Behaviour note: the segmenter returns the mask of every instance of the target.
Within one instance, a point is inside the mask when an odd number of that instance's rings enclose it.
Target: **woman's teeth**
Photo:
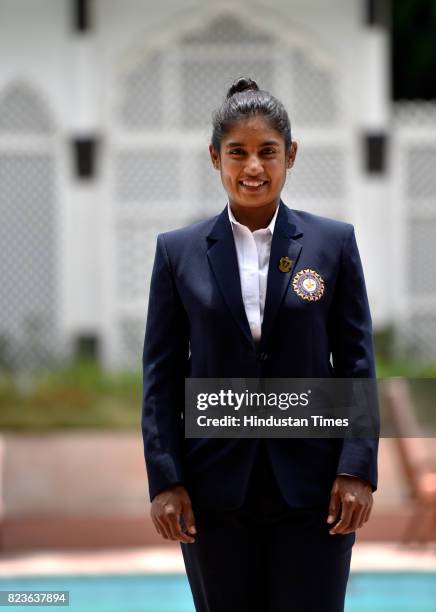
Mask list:
[[[241,184],[245,186],[254,187],[258,187],[266,183],[266,181],[241,181]]]

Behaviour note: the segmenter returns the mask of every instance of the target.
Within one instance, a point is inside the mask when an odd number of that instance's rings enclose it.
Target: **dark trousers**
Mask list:
[[[194,510],[197,530],[195,544],[181,544],[186,569],[197,612],[342,612],[355,534],[329,535],[330,527],[326,522],[329,507],[301,508],[290,508],[280,493],[263,444],[261,443],[243,506],[237,510],[216,512]]]

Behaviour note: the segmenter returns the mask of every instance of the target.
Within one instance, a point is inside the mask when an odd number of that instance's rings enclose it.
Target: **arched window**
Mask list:
[[[55,331],[58,305],[56,282],[56,224],[54,172],[54,158],[51,147],[51,139],[54,129],[52,118],[48,106],[40,93],[25,81],[15,81],[7,86],[0,94],[0,242],[1,246],[0,269],[0,365],[14,371],[38,369],[51,359],[58,349]]]

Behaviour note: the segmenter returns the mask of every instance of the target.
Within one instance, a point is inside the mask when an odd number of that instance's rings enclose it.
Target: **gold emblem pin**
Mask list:
[[[288,273],[291,268],[293,264],[293,261],[286,256],[285,257],[281,257],[279,261],[279,270],[284,273]]]

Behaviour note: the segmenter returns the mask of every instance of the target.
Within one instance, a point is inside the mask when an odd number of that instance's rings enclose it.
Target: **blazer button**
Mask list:
[[[266,361],[268,358],[268,354],[264,352],[260,353],[259,357],[260,361]]]

